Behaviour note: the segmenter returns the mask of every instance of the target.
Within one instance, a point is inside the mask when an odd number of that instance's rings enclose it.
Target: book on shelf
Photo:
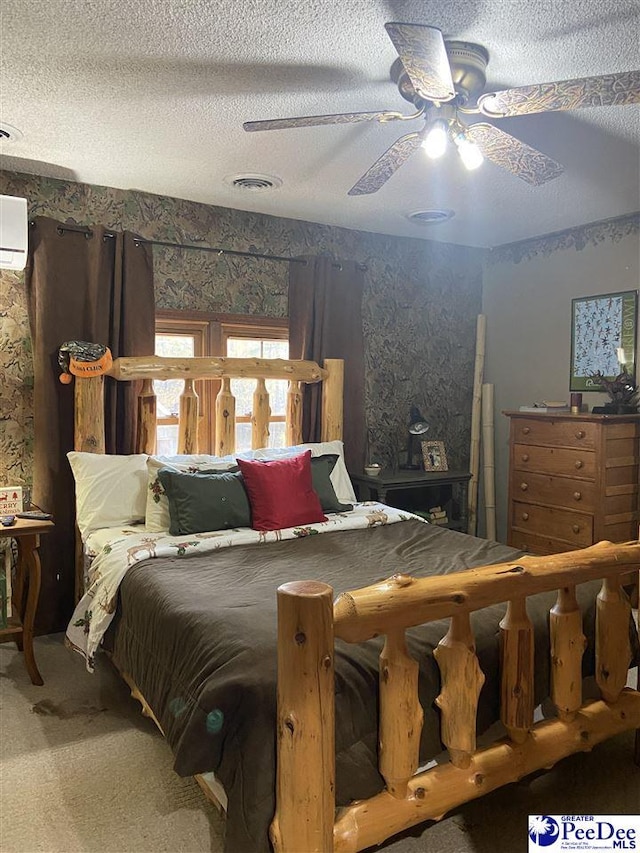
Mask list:
[[[445,510],[428,510],[428,517],[432,519],[437,518],[446,518],[447,514]]]

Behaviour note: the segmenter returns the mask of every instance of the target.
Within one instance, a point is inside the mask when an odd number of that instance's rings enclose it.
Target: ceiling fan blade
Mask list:
[[[541,112],[567,110],[597,106],[619,106],[636,103],[640,103],[640,70],[581,78],[519,87],[482,95],[478,100],[478,106],[481,112],[488,117],[497,118]]]
[[[350,196],[369,194],[373,193],[380,189],[384,184],[409,158],[422,143],[422,133],[413,132],[398,139],[369,169],[348,192]]]
[[[488,123],[476,123],[468,127],[465,131],[465,136],[477,145],[484,156],[489,160],[530,184],[535,186],[540,185],[560,176],[564,172],[564,167],[543,153],[525,144],[515,137]]]
[[[310,127],[324,125],[349,124],[367,121],[376,121],[382,123],[403,119],[403,114],[391,111],[378,111],[376,112],[366,112],[335,114],[254,121],[245,122],[242,127],[249,132],[256,131],[273,130],[304,127]]]
[[[445,102],[454,98],[456,94],[445,44],[441,31],[437,28],[424,25],[393,22],[385,23],[385,28],[399,55],[405,70],[415,90],[420,97],[428,100]]]

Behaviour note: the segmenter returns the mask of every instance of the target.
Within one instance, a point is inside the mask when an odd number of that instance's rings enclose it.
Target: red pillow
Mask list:
[[[265,461],[237,459],[250,502],[252,517],[252,528],[261,532],[326,521],[317,493],[313,490],[311,468],[311,451],[307,450],[300,455],[279,459]]]

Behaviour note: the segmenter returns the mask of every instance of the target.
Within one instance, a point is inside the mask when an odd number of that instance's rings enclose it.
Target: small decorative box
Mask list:
[[[23,490],[21,486],[8,486],[4,487],[0,487],[0,515],[9,515],[18,513],[23,511]]]

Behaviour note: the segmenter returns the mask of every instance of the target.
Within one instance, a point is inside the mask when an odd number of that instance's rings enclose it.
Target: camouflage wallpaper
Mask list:
[[[370,459],[389,465],[404,447],[410,406],[415,403],[431,424],[430,436],[446,442],[451,469],[465,467],[468,463],[476,316],[481,306],[483,251],[416,239],[400,238],[210,206],[173,198],[5,171],[0,173],[0,193],[28,198],[30,216],[45,215],[62,221],[131,230],[147,238],[288,256],[327,254],[335,258],[355,260],[367,265],[363,318],[366,347],[366,411]],[[288,263],[154,247],[154,272],[157,307],[285,317],[287,310]],[[31,346],[22,274],[0,271],[0,482],[30,484],[32,439]]]

